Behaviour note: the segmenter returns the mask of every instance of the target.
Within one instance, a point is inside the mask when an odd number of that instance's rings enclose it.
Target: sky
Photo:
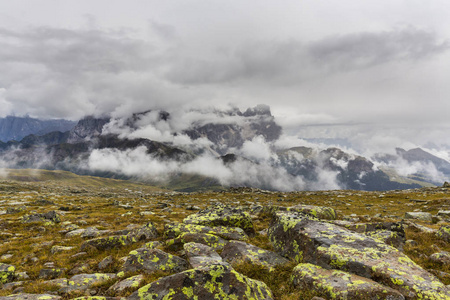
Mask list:
[[[281,1],[256,0],[242,1],[194,0],[167,1],[137,0],[15,0],[0,2],[0,117],[8,115],[28,115],[40,118],[63,118],[76,120],[86,115],[109,114],[119,116],[150,109],[187,110],[191,108],[236,106],[243,109],[260,104],[267,104],[286,134],[306,139],[345,139],[349,145],[362,152],[392,149],[396,147],[425,147],[445,158],[450,157],[450,118],[450,2],[443,0],[401,0]]]

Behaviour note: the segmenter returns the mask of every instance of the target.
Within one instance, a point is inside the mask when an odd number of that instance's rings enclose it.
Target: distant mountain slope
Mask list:
[[[27,117],[22,117],[8,116],[4,118],[0,118],[0,141],[6,142],[12,140],[20,141],[23,138],[31,134],[37,135],[41,135],[52,132],[56,131],[65,132],[71,130],[76,124],[76,122],[65,120],[60,119],[52,120],[41,120],[33,118]]]

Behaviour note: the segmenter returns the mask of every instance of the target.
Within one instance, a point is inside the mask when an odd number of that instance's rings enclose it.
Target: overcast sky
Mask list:
[[[437,149],[450,143],[450,3],[446,0],[400,0],[280,1],[258,0],[252,1],[194,0],[167,1],[135,0],[15,0],[0,2],[0,116],[28,114],[35,117],[77,119],[87,114],[111,113],[118,115],[155,108],[175,109],[192,107],[236,105],[241,108],[263,103],[270,105],[277,120],[289,133],[308,138],[344,138],[362,141],[375,140],[378,145],[416,146],[434,143]]]

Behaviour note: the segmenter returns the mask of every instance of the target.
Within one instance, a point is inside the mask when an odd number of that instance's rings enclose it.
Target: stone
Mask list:
[[[404,300],[405,298],[401,293],[391,288],[387,287],[369,279],[342,271],[324,269],[316,265],[304,263],[306,264],[300,264],[293,269],[292,282],[295,288],[306,289],[316,291],[321,295],[331,299],[354,300],[382,299],[397,300]]]
[[[140,248],[130,252],[124,264],[120,269],[121,272],[143,272],[147,274],[151,274],[157,271],[176,272],[180,272],[185,270],[189,268],[189,263],[185,260],[177,256],[172,255],[162,251],[163,250],[155,249]]]
[[[56,211],[50,211],[46,213],[41,213],[29,215],[27,215],[22,218],[22,222],[25,223],[35,222],[56,223],[60,223],[60,218]]]
[[[395,248],[375,239],[359,234],[336,225],[316,220],[305,215],[288,213],[277,213],[276,218],[269,229],[269,237],[276,251],[282,255],[293,259],[299,262],[311,263],[329,269],[337,269],[374,280],[381,284],[388,286],[400,292],[407,298],[440,298],[450,297],[450,293],[437,278],[420,267],[404,254]]]
[[[332,220],[336,220],[337,216],[336,212],[333,208],[321,206],[307,205],[300,205],[302,204],[290,207],[274,206],[268,207],[269,212],[274,213],[278,211],[283,211],[306,214],[319,219]]]
[[[66,246],[53,246],[50,250],[51,254],[55,254],[57,253],[70,251],[75,248],[74,247]]]
[[[85,234],[86,229],[77,229],[70,231],[65,234],[66,237],[69,238],[77,236],[81,236],[84,232]]]
[[[405,219],[413,219],[432,223],[432,216],[430,213],[424,212],[406,212],[405,215]]]
[[[166,241],[166,246],[172,250],[176,250],[183,247],[184,244],[190,242],[201,243],[211,247],[216,250],[221,250],[225,246],[226,242],[225,240],[221,238],[211,234],[199,233],[183,233],[176,238],[172,239]]]
[[[137,241],[154,239],[158,237],[158,233],[156,228],[154,224],[150,222],[145,225],[141,227],[136,229],[132,229],[128,234],[128,236],[136,238]]]
[[[403,246],[405,242],[405,237],[400,235],[396,232],[387,230],[379,230],[377,231],[371,231],[364,233],[366,235],[375,239],[382,241],[388,245],[392,246],[400,250],[401,251],[403,251]]]
[[[213,264],[219,264],[223,262],[222,257],[212,248],[206,245],[198,243],[191,242],[190,243],[186,243],[183,247],[185,251],[187,257],[190,264],[193,268],[204,267]]]
[[[225,246],[221,254],[223,260],[233,265],[233,264],[243,262],[248,262],[252,264],[260,265],[271,269],[275,266],[279,265],[283,265],[289,263],[289,260],[283,257],[278,254],[241,241],[229,241]]]
[[[21,294],[17,294],[1,297],[0,296],[0,300],[58,300],[63,298],[60,296],[48,294],[35,294],[19,293]]]
[[[15,276],[15,267],[12,265],[1,263],[0,264],[0,284],[5,283],[7,283],[13,281]]]
[[[164,245],[161,242],[157,241],[149,241],[151,242],[147,242],[144,246],[146,248],[151,249],[155,249],[159,247],[161,247]]]
[[[234,227],[238,227],[242,229],[248,234],[255,234],[253,223],[251,218],[249,214],[241,209],[231,206],[221,204],[217,204],[206,209],[202,210],[195,214],[190,215],[183,220],[183,223],[188,224],[193,224],[209,226],[219,226]]]
[[[42,279],[54,279],[63,276],[66,270],[66,269],[53,268],[51,269],[41,269],[39,273],[39,278]]]
[[[445,218],[450,218],[450,210],[440,210],[439,212],[438,210],[437,216]]]
[[[440,239],[444,240],[446,242],[450,242],[450,225],[443,225],[445,226],[441,226],[439,230],[436,232],[436,236]]]
[[[94,286],[115,278],[116,278],[116,275],[111,273],[97,273],[93,274],[78,274],[74,276],[67,280],[67,286],[64,286],[59,289],[59,293],[67,294],[76,291],[85,291]]]
[[[85,229],[85,230],[81,235],[81,237],[87,239],[94,238],[110,233],[110,231],[108,230],[99,230],[95,227],[89,227]]]
[[[98,250],[105,250],[112,249],[129,245],[137,242],[136,238],[128,236],[129,235],[120,235],[116,236],[102,237],[93,239],[83,242],[81,246],[81,251],[84,251],[90,248],[90,247],[94,248]]]
[[[244,230],[238,227],[234,227],[218,226],[212,227],[200,225],[179,223],[175,223],[171,224],[166,224],[164,227],[164,238],[174,238],[178,236],[183,233],[203,233],[212,234],[227,240],[237,240],[244,241],[248,240],[248,235],[244,231]]]
[[[114,260],[112,256],[106,256],[98,265],[98,269],[102,271],[106,269],[114,264]]]
[[[142,275],[137,275],[130,277],[116,283],[110,287],[107,291],[108,294],[115,294],[123,292],[132,288],[137,288],[141,285],[144,280],[144,276]]]
[[[251,279],[237,272],[229,266],[220,264],[218,265],[211,265],[204,267],[196,268],[166,277],[164,277],[139,289],[128,297],[127,300],[135,300],[150,299],[154,300],[171,299],[177,299],[181,300],[188,299],[238,299],[269,300],[273,299],[272,293],[265,283]]]
[[[450,253],[446,251],[442,251],[442,252],[432,254],[430,257],[430,260],[436,263],[441,264],[445,264],[450,265]]]

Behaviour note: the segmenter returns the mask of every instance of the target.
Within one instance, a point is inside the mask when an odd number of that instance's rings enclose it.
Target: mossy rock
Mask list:
[[[120,235],[116,236],[113,236],[97,238],[86,241],[81,245],[81,250],[84,251],[92,247],[98,250],[105,250],[127,246],[134,243],[138,242],[138,241],[135,237],[127,235]]]
[[[299,262],[311,263],[329,269],[338,269],[371,279],[397,290],[407,298],[449,299],[450,294],[446,287],[435,277],[420,267],[400,251],[380,241],[335,225],[310,218],[303,214],[277,213],[276,218],[269,229],[269,237],[276,251]]]
[[[125,273],[130,272],[143,272],[147,274],[151,274],[157,271],[174,272],[180,272],[188,269],[189,264],[186,260],[179,257],[170,254],[158,249],[139,248],[130,252],[124,264],[121,268],[120,271]]]
[[[444,240],[445,242],[450,243],[450,225],[443,225],[445,226],[441,226],[439,230],[437,231],[436,236],[440,239]]]
[[[222,250],[227,242],[223,239],[214,235],[205,233],[183,233],[176,238],[167,240],[166,245],[169,249],[173,250],[177,250],[182,248],[185,243],[195,242],[196,243],[200,243],[211,247],[215,250]]]
[[[6,283],[10,282],[14,280],[15,270],[16,270],[14,266],[12,265],[1,263],[0,264],[0,284]]]
[[[405,242],[405,239],[396,232],[391,231],[387,230],[380,230],[376,231],[371,231],[364,233],[366,235],[370,237],[381,241],[387,244],[400,250],[401,251],[403,250],[403,246]]]
[[[220,256],[227,262],[233,265],[234,263],[247,262],[254,264],[260,265],[271,269],[277,265],[281,265],[289,263],[289,260],[283,257],[278,254],[241,241],[229,241],[225,246]]]
[[[212,248],[206,245],[199,243],[189,242],[191,243],[186,243],[183,247],[185,251],[187,257],[190,264],[193,268],[204,267],[213,264],[221,264],[223,261],[221,256]]]
[[[210,265],[210,266],[193,269],[162,278],[139,289],[127,298],[129,300],[142,300],[147,299],[158,300],[175,299],[179,300],[190,299],[222,299],[245,300],[268,300],[273,299],[272,293],[265,283],[251,279],[237,272],[229,266],[225,265]]]
[[[139,241],[144,240],[150,240],[154,239],[158,237],[158,233],[155,225],[151,222],[150,222],[145,225],[139,228],[131,230],[127,235],[130,237],[134,237],[135,239]]]
[[[319,219],[330,220],[336,220],[337,216],[336,212],[333,208],[324,206],[304,205],[299,205],[290,207],[276,206],[271,206],[263,209],[264,212],[268,212],[274,214],[279,211],[283,211],[306,214]]]
[[[63,287],[59,290],[59,293],[64,294],[74,292],[85,291],[94,286],[105,282],[112,279],[116,278],[116,274],[110,273],[95,273],[93,274],[78,274],[74,276],[67,280],[67,286]]]
[[[399,300],[405,299],[401,293],[393,289],[380,284],[372,280],[356,275],[341,271],[324,269],[318,266],[311,264],[300,264],[294,268],[292,278],[292,283],[296,288],[313,290],[326,297],[331,299],[354,300],[376,300],[380,299]]]
[[[212,234],[227,240],[237,240],[244,241],[248,240],[248,235],[244,231],[244,230],[238,227],[234,227],[218,226],[212,227],[201,225],[192,224],[176,223],[171,224],[166,224],[164,227],[164,238],[174,238],[178,236],[183,233],[203,233]]]
[[[24,223],[39,222],[49,223],[48,222],[54,223],[58,223],[62,222],[59,216],[56,212],[57,211],[50,211],[48,212],[29,215],[25,215],[22,219],[23,224]]]
[[[203,210],[195,214],[189,216],[184,219],[182,223],[189,224],[193,224],[209,226],[216,226],[237,227],[242,229],[248,234],[254,234],[255,232],[252,220],[249,214],[241,209],[236,207],[228,206],[222,204],[219,204]]]

